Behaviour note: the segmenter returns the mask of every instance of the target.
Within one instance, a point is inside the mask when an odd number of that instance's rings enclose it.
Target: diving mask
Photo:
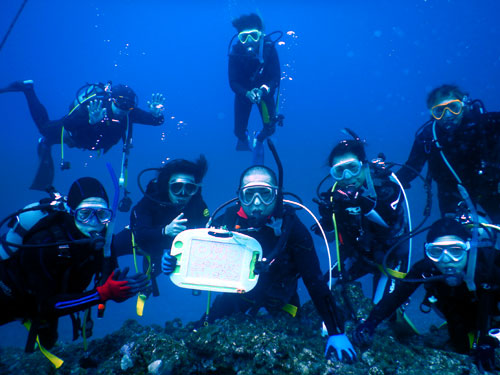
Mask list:
[[[117,97],[112,97],[112,101],[118,109],[122,110],[123,111],[130,111],[134,109],[135,105],[135,100],[132,99],[127,97],[121,96],[115,96]]]
[[[253,42],[257,42],[259,41],[262,34],[261,30],[256,29],[253,29],[249,30],[245,30],[238,33],[238,37],[239,41],[243,44],[247,44],[249,37]]]
[[[196,184],[192,182],[183,180],[182,179],[179,179],[172,181],[169,183],[169,187],[170,191],[173,195],[180,196],[192,196],[196,194],[198,192],[200,185]]]
[[[75,220],[80,223],[85,224],[89,223],[92,218],[96,217],[100,224],[106,225],[111,221],[113,216],[113,212],[111,209],[105,208],[82,207],[75,210],[74,213]]]
[[[357,159],[351,158],[352,159],[343,160],[333,165],[330,170],[330,174],[335,180],[340,181],[345,179],[349,179],[353,177],[357,177],[361,172],[363,163]]]
[[[452,261],[457,262],[461,261],[466,255],[468,250],[470,249],[470,242],[454,241],[442,241],[438,242],[430,243],[425,244],[425,252],[427,257],[434,262],[439,262],[443,260],[445,253],[449,256]]]
[[[265,205],[269,205],[273,203],[276,198],[277,194],[277,188],[270,185],[258,184],[260,185],[248,185],[240,189],[238,193],[240,203],[246,206],[250,206],[254,201],[258,197],[260,201]]]
[[[463,102],[458,99],[453,99],[436,105],[431,108],[431,113],[435,120],[441,120],[444,116],[447,109],[451,114],[456,116],[461,115],[463,108]]]

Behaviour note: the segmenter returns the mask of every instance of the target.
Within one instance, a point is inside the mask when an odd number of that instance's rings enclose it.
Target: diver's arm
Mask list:
[[[154,116],[151,112],[138,108],[134,108],[129,114],[131,122],[141,124],[147,125],[158,126],[164,123],[164,117],[162,113],[158,116]]]
[[[87,103],[83,103],[60,120],[62,122],[62,126],[68,131],[72,131],[90,126],[89,121],[89,113],[87,107]]]
[[[68,256],[64,256],[65,252],[58,247],[44,247],[42,243],[49,243],[58,241],[48,231],[40,231],[31,238],[29,244],[40,243],[41,248],[27,248],[22,250],[20,261],[20,265],[25,276],[24,282],[30,294],[32,294],[36,300],[37,312],[43,316],[50,317],[60,316],[85,309],[100,302],[95,288],[93,291],[71,294],[64,294],[59,292],[69,287],[63,284],[68,282],[67,273],[71,271],[75,265],[69,251]],[[87,278],[82,276],[83,280]]]
[[[88,307],[111,300],[119,303],[124,301],[135,295],[139,292],[146,289],[150,284],[147,274],[139,273],[128,277],[128,266],[122,270],[117,268],[108,276],[105,282],[101,285],[90,291],[70,294],[66,293],[62,293],[46,299],[41,303],[42,309],[41,314],[49,316],[60,316],[87,309]],[[66,283],[66,279],[64,276],[61,280]],[[71,275],[77,277],[80,275]],[[84,287],[82,283],[81,287]]]
[[[65,315],[84,310],[92,306],[94,306],[102,302],[99,294],[95,288],[93,290],[81,293],[69,294],[60,294],[44,300],[42,306],[41,311],[42,315],[59,317]]]
[[[228,71],[229,83],[232,90],[235,94],[245,96],[248,90],[242,83],[241,80],[243,73],[239,65],[240,65],[236,58],[232,56],[229,56]]]
[[[159,245],[164,239],[163,231],[164,225],[153,225],[154,203],[152,203],[144,197],[133,209],[131,216],[131,228],[133,231],[135,237],[135,241],[143,246],[149,246],[157,244]]]
[[[406,188],[410,187],[410,182],[416,178],[417,174],[416,172],[420,173],[424,166],[427,161],[427,155],[425,151],[425,145],[422,133],[419,133],[416,137],[411,150],[408,158],[403,167],[400,168],[396,174],[402,185]]]
[[[374,322],[377,325],[384,320],[391,316],[397,309],[399,307],[408,300],[408,299],[421,284],[422,283],[411,283],[400,281],[396,283],[395,290],[391,293],[385,295],[379,303],[375,305],[367,320]],[[413,265],[406,278],[411,279],[418,279],[422,278],[422,274],[428,270],[428,264],[426,260],[421,260]]]
[[[318,312],[326,325],[329,335],[337,335],[344,332],[344,323],[330,291],[326,283],[323,278],[318,259],[311,236],[305,226],[297,219],[288,242],[287,247],[292,251],[294,262],[313,302]]]
[[[281,74],[280,64],[278,54],[274,44],[273,43],[270,47],[269,55],[266,60],[266,74],[264,78],[265,85],[269,87],[269,92],[273,93],[280,84]]]

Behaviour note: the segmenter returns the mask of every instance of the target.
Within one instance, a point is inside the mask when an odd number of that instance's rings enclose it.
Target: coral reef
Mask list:
[[[154,326],[143,327],[134,320],[127,321],[120,330],[104,338],[91,341],[87,353],[83,352],[82,345],[61,343],[52,352],[66,361],[57,371],[41,353],[26,354],[20,349],[9,348],[0,350],[0,374],[66,374],[76,375],[147,374],[168,375],[211,374],[216,375],[303,374],[317,375],[338,374],[403,375],[480,374],[470,357],[439,348],[447,332],[437,331],[421,336],[403,335],[388,324],[383,324],[378,329],[371,347],[361,352],[358,347],[359,360],[352,365],[324,359],[325,338],[319,335],[321,323],[312,303],[308,301],[295,319],[284,313],[278,316],[264,315],[253,317],[241,314],[222,319],[212,325],[195,328],[194,324],[181,325],[180,320],[168,321],[164,327]],[[336,299],[345,307],[348,299],[353,316],[364,318],[372,306],[370,301],[365,298],[358,285],[349,285],[341,295],[335,290]],[[353,322],[347,322],[348,332],[353,329]]]

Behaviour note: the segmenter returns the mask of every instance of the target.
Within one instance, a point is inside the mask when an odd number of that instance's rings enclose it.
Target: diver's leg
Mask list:
[[[51,152],[52,150],[52,144],[49,143],[46,138],[40,137],[37,148],[37,152],[39,159],[39,165],[34,179],[30,188],[32,190],[47,191],[47,189],[51,188],[53,183],[55,172],[54,168],[54,164]]]
[[[117,258],[121,256],[134,254],[133,253],[132,238],[131,233],[131,229],[126,228],[114,235],[113,238],[111,250],[112,252],[112,256]],[[136,250],[136,255],[138,252]]]
[[[39,127],[42,137],[40,137],[37,148],[37,152],[39,157],[39,166],[34,180],[30,188],[30,189],[35,190],[45,191],[52,186],[55,173],[54,168],[54,163],[51,152],[53,144],[60,144],[61,140],[62,121],[48,121],[43,126]]]
[[[251,150],[249,146],[247,130],[248,126],[248,123],[252,107],[252,103],[246,97],[239,95],[235,95],[234,108],[234,133],[238,139],[238,141],[236,149],[239,151],[249,151]]]
[[[23,81],[17,81],[13,82],[7,86],[6,87],[0,88],[0,95],[1,93],[14,92],[24,92],[24,91],[29,89],[33,89],[33,81],[31,80],[25,80]]]
[[[26,98],[28,105],[29,110],[33,120],[42,135],[43,133],[43,128],[46,127],[50,120],[49,119],[48,113],[45,107],[40,101],[37,96],[32,85],[31,88],[24,91],[23,92]]]
[[[33,81],[29,80],[24,81],[17,81],[12,83],[6,87],[2,89],[0,89],[0,93],[9,92],[23,92],[26,98],[29,109],[31,115],[33,120],[41,133],[43,133],[41,128],[45,126],[49,121],[48,113],[46,109],[40,101],[35,93],[34,88]]]
[[[58,338],[58,318],[54,318],[40,324],[38,331],[38,337],[42,346],[47,349],[52,348],[55,344]]]

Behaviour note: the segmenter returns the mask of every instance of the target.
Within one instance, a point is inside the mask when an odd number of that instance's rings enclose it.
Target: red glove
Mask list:
[[[104,302],[111,299],[117,302],[122,302],[131,297],[130,291],[131,287],[127,285],[130,282],[125,278],[128,272],[128,268],[126,268],[123,273],[119,269],[115,269],[103,285],[96,288],[102,302]]]

